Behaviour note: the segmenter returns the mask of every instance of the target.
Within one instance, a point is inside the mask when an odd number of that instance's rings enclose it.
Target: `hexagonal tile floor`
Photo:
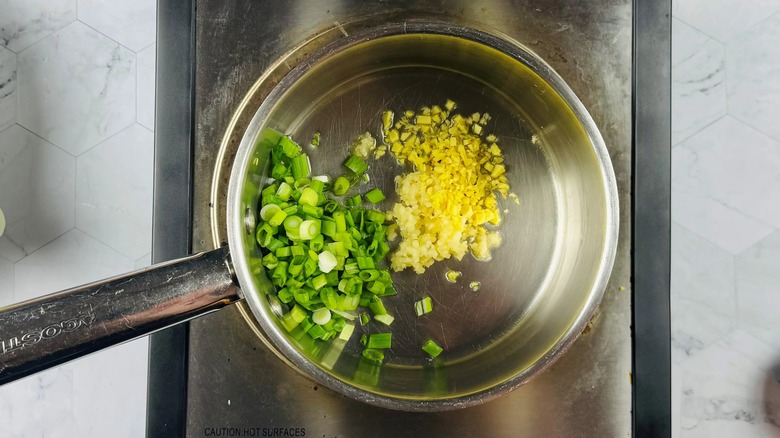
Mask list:
[[[147,266],[150,262],[153,132],[146,128],[154,128],[155,1],[108,1],[49,0],[11,1],[0,5],[0,205],[9,223],[0,240],[0,306]],[[144,433],[148,341],[143,338],[0,387],[0,436],[135,437]]]
[[[77,21],[28,48],[18,55],[18,122],[33,132],[74,155],[79,155],[105,139],[127,127],[135,121],[135,53],[85,25]]]
[[[4,237],[15,243],[28,255],[73,227],[74,223],[75,183],[75,158],[18,125],[15,125],[0,133],[0,187],[13,187],[13,190],[5,189],[0,191],[0,207],[5,213],[7,225]],[[8,258],[14,257],[0,252]]]
[[[675,23],[673,31],[673,132],[677,141],[672,153],[672,288],[671,292],[673,364],[673,437],[780,437],[780,327],[777,322],[780,305],[780,170],[780,86],[775,76],[780,67],[780,2],[769,0],[677,0],[673,3]]]

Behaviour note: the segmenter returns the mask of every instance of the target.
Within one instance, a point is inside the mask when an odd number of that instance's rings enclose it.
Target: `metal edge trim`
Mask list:
[[[633,435],[637,437],[671,437],[671,349],[670,304],[671,131],[671,0],[633,0],[633,31],[632,76],[633,87],[632,110],[633,115],[632,176],[632,291]]]
[[[152,261],[156,263],[188,255],[192,249],[192,201],[194,85],[195,27],[195,2],[191,0],[160,0],[157,5],[157,47],[154,182],[152,248]],[[150,336],[146,424],[146,437],[185,437],[188,364],[189,323],[183,323]]]

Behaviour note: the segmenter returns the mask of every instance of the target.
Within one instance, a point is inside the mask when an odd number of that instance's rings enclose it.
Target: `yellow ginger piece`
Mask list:
[[[402,239],[396,252],[391,255],[391,268],[396,271],[411,267],[420,274],[433,263],[453,256],[459,260],[469,251],[478,259],[489,259],[491,250],[501,243],[500,233],[483,228],[484,224],[498,225],[502,218],[497,203],[496,192],[506,199],[509,190],[503,156],[495,136],[490,134],[483,138],[485,125],[490,119],[489,114],[475,113],[467,117],[450,113],[457,105],[449,99],[444,106],[423,107],[418,113],[407,109],[393,124],[383,123],[384,139],[386,146],[402,164],[409,162],[413,165],[414,171],[396,178],[396,187],[400,200],[388,214],[396,221]],[[386,115],[385,121],[393,120],[393,115]]]

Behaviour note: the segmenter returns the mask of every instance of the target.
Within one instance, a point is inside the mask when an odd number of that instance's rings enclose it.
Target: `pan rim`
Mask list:
[[[518,42],[482,30],[434,21],[423,20],[389,23],[346,36],[325,46],[287,73],[264,100],[255,113],[242,138],[232,168],[228,186],[227,209],[228,240],[233,252],[233,263],[239,283],[248,290],[243,294],[252,313],[273,345],[303,374],[344,395],[378,406],[400,410],[430,412],[456,409],[483,403],[517,388],[546,370],[567,350],[571,347],[595,312],[606,288],[614,263],[618,235],[619,213],[616,180],[606,146],[591,116],[571,89],[551,67],[529,49]],[[252,286],[246,253],[242,249],[241,231],[245,222],[240,205],[240,198],[256,136],[277,100],[284,94],[285,90],[314,65],[336,52],[347,49],[366,40],[405,34],[433,34],[466,39],[497,50],[528,66],[556,91],[575,115],[591,143],[600,168],[607,210],[603,246],[598,270],[582,309],[568,329],[542,359],[503,382],[478,392],[439,399],[421,399],[388,396],[357,387],[336,377],[317,366],[273,330],[268,330],[275,325],[269,314],[263,311],[260,294]]]

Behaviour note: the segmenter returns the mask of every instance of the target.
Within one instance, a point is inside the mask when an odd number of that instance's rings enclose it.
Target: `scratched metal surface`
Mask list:
[[[309,436],[362,436],[370,429],[374,435],[391,436],[401,431],[423,431],[433,436],[518,436],[521,432],[530,436],[545,435],[624,436],[630,434],[630,335],[629,292],[618,287],[629,287],[629,227],[628,208],[621,209],[621,235],[612,279],[591,328],[553,368],[509,395],[481,406],[451,413],[413,414],[387,411],[348,400],[298,375],[267,349],[234,308],[191,323],[188,431],[191,436],[203,436],[209,427],[305,427]],[[373,3],[325,2],[314,8],[302,1],[287,9],[269,4],[206,1],[198,3],[197,31],[196,124],[195,250],[210,248],[209,191],[219,143],[239,102],[269,63],[313,32],[367,11],[387,8],[386,4]],[[628,195],[630,172],[630,2],[600,2],[600,7],[585,10],[583,6],[528,1],[524,2],[469,2],[447,8],[455,20],[488,23],[533,49],[565,79],[589,110],[607,143],[618,180],[621,206],[631,205]],[[440,4],[413,2],[416,8],[441,11]],[[407,2],[390,2],[398,8]]]

